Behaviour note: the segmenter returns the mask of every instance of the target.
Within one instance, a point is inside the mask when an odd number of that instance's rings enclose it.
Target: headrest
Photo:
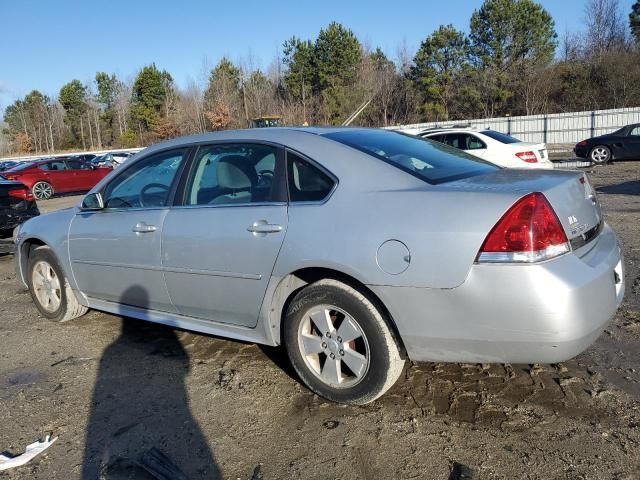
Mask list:
[[[219,159],[217,166],[217,178],[219,187],[238,190],[239,189],[249,189],[257,183],[257,175],[254,169],[248,163],[246,158],[240,155],[229,155]]]

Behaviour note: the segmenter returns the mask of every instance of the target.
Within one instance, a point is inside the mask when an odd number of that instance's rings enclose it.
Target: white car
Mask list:
[[[510,168],[541,168],[550,169],[554,168],[553,163],[549,160],[546,145],[542,143],[535,144],[523,142],[511,136],[492,130],[475,130],[467,128],[451,128],[447,129],[431,129],[418,133],[418,136],[447,144],[500,166]]]

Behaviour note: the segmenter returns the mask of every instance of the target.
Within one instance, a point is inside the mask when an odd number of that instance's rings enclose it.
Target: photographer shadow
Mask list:
[[[148,322],[123,317],[120,335],[106,348],[100,360],[86,432],[85,450],[82,471],[82,479],[141,479],[150,478],[195,479],[199,478],[218,479],[221,475],[207,440],[190,410],[185,381],[190,369],[189,357],[177,337],[174,329]],[[144,288],[135,286],[128,289],[120,300],[119,304],[148,306],[148,294]]]

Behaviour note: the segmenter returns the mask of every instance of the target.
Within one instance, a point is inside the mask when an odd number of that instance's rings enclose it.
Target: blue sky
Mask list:
[[[403,41],[414,52],[422,40],[441,24],[449,23],[466,31],[471,13],[481,5],[482,0],[411,0],[402,2],[371,0],[338,1],[274,0],[217,1],[211,0],[112,0],[105,2],[86,0],[0,0],[0,110],[34,88],[54,97],[63,84],[72,79],[91,80],[97,71],[115,72],[123,78],[131,77],[144,65],[154,62],[171,73],[178,84],[183,86],[190,80],[203,80],[206,65],[214,65],[223,54],[235,61],[253,59],[253,65],[266,68],[275,57],[284,40],[294,35],[303,38],[315,38],[320,28],[335,20],[351,28],[362,41],[374,47],[379,46],[393,59]],[[554,17],[559,35],[566,30],[579,31],[582,27],[585,0],[542,0],[542,4]],[[630,11],[633,0],[620,0],[625,13]]]

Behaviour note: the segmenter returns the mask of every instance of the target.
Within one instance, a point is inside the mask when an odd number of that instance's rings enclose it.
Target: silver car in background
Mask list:
[[[18,232],[16,261],[19,279],[28,287],[41,314],[62,322],[80,316],[90,308],[215,335],[270,345],[284,345],[300,378],[312,391],[335,402],[367,404],[383,394],[398,379],[406,359],[417,361],[542,363],[563,361],[578,354],[595,341],[622,301],[624,286],[620,247],[613,231],[604,223],[595,193],[584,173],[563,171],[524,171],[503,169],[440,143],[389,131],[352,128],[270,128],[212,133],[170,140],[140,152],[98,184],[77,207],[28,220]]]

